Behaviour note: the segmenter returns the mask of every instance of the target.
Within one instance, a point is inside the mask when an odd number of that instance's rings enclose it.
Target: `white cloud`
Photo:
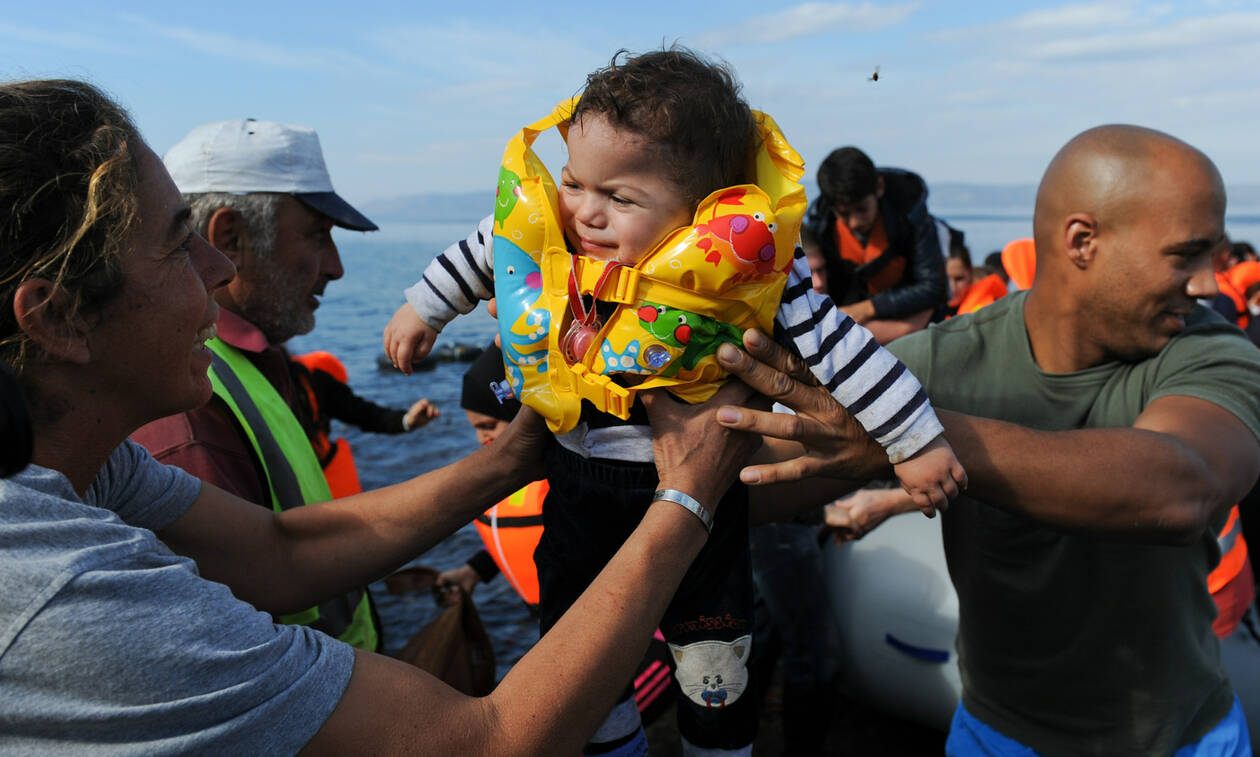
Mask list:
[[[390,75],[392,71],[371,63],[360,57],[335,49],[298,49],[228,34],[218,33],[201,28],[160,24],[134,14],[122,14],[122,20],[155,35],[178,43],[199,52],[235,61],[256,63],[267,67],[308,71],[317,70],[353,71],[378,75]]]
[[[905,3],[897,5],[879,5],[867,2],[859,4],[810,2],[797,5],[772,13],[750,18],[741,24],[716,28],[699,36],[700,45],[711,47],[748,42],[771,43],[821,34],[837,28],[853,31],[875,31],[900,24],[919,7],[919,3]]]
[[[482,22],[456,19],[442,23],[397,26],[375,30],[365,36],[366,40],[385,56],[399,63],[439,73],[442,81],[454,83],[482,79],[501,80],[505,78],[530,81],[553,88],[560,84],[576,87],[582,83],[585,73],[607,62],[609,47],[589,48],[545,26],[527,27],[519,23],[498,27]]]
[[[1098,2],[1072,4],[1051,8],[1032,10],[1010,20],[1007,25],[1012,29],[1031,32],[1087,29],[1095,27],[1129,23],[1134,17],[1134,5],[1129,2]]]
[[[130,56],[137,52],[132,48],[87,35],[63,31],[50,31],[0,22],[0,38],[4,38],[43,45],[48,45],[66,49]]]
[[[1046,59],[1109,55],[1133,56],[1138,55],[1162,56],[1174,51],[1180,53],[1199,48],[1207,49],[1234,44],[1255,47],[1260,30],[1260,12],[1226,14],[1210,17],[1181,19],[1157,28],[1140,28],[1118,29],[1108,33],[1082,36],[1078,35],[1027,46],[1025,51],[1032,57]]]

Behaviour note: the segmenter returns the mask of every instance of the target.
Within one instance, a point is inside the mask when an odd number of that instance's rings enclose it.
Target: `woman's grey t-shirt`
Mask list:
[[[353,650],[348,646],[306,627],[277,625],[268,615],[235,598],[226,586],[200,578],[193,561],[175,554],[154,534],[178,519],[196,499],[202,482],[177,468],[162,465],[129,440],[116,449],[82,499],[60,472],[33,465],[9,480],[0,480],[0,754],[62,754],[79,750],[96,754],[289,754],[298,751],[314,735],[340,699],[353,669]]]

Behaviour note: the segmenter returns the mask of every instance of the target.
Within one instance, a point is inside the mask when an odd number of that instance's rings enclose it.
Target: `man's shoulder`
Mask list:
[[[204,406],[158,419],[142,426],[131,434],[132,439],[143,446],[159,461],[168,462],[165,458],[191,443],[230,446],[240,439],[240,430],[224,403],[216,397],[212,397]]]
[[[1260,351],[1243,332],[1211,308],[1197,303],[1186,319],[1185,328],[1170,341],[1151,361],[1157,362],[1182,361],[1204,362],[1223,357],[1239,360],[1245,363],[1260,365]]]
[[[263,474],[247,436],[226,405],[217,396],[201,407],[154,421],[133,432],[131,438],[146,448],[154,458],[165,464],[174,465],[201,479],[253,502],[265,502],[267,497]]]
[[[924,181],[918,173],[901,168],[889,166],[881,166],[877,169],[880,176],[884,178],[886,182],[890,180],[899,182],[906,181],[923,185]]]
[[[1260,397],[1254,389],[1260,384],[1260,350],[1235,326],[1210,309],[1199,305],[1187,318],[1186,328],[1166,345],[1162,351],[1144,364],[1144,378],[1151,386],[1151,399],[1169,395],[1192,396],[1212,402],[1230,411],[1241,420],[1260,438]]]
[[[892,167],[881,167],[877,170],[884,181],[885,191],[885,196],[892,200],[902,203],[913,203],[921,199],[925,199],[928,191],[926,183],[919,174],[904,169]]]
[[[887,346],[903,362],[931,357],[967,360],[968,350],[983,348],[987,344],[1005,333],[1002,327],[1008,323],[1010,318],[1022,317],[1022,293],[999,298],[989,305],[975,312],[957,316],[896,340]]]

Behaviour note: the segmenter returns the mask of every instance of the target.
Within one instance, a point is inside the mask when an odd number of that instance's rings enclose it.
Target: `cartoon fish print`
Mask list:
[[[550,315],[546,308],[536,306],[542,291],[542,277],[538,266],[524,250],[505,237],[496,235],[493,242],[496,262],[496,297],[499,313],[501,340],[509,379],[517,398],[525,399],[525,371],[530,369],[544,374],[547,369],[547,335],[550,324]]]
[[[707,251],[706,261],[716,265],[720,262],[724,248],[729,250],[730,260],[741,273],[764,275],[774,271],[776,254],[774,234],[778,227],[774,221],[767,222],[765,214],[759,211],[751,214],[734,214],[715,216],[711,221],[695,225],[696,231],[707,236],[695,244],[699,249]],[[742,205],[741,200],[746,193],[745,189],[734,189],[720,196],[717,205]],[[715,239],[726,243],[720,249],[715,244]]]
[[[730,342],[737,345],[741,345],[741,332],[733,326],[706,316],[646,301],[637,311],[640,324],[646,331],[658,340],[673,347],[684,349],[682,355],[668,364],[659,375],[667,377],[675,376],[679,370],[691,370],[706,356],[714,354],[721,342]]]
[[[501,228],[523,194],[519,175],[505,167],[501,167],[496,195],[494,218]]]

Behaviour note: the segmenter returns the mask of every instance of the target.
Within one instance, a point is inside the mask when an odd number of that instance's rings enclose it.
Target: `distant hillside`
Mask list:
[[[929,206],[934,213],[944,216],[955,215],[1003,215],[1026,216],[1031,215],[1035,201],[1037,186],[1033,184],[1015,185],[996,185],[942,182],[930,186]],[[1228,206],[1226,214],[1232,218],[1260,215],[1260,184],[1234,185],[1227,188]]]
[[[1231,216],[1250,215],[1260,215],[1260,185],[1253,184],[1235,185],[1227,188],[1228,206],[1227,215]]]
[[[1035,199],[1036,184],[1007,185],[979,184],[956,182],[938,182],[930,187],[929,206],[933,212],[947,218],[952,215],[984,215],[1026,217],[1031,215]],[[458,222],[479,220],[490,211],[492,199],[486,191],[465,193],[408,195],[364,204],[364,214],[380,222]],[[1260,216],[1260,183],[1228,187],[1229,215],[1236,218],[1242,216]],[[806,181],[807,196],[814,197],[817,187]]]
[[[950,182],[941,182],[929,186],[929,207],[933,213],[944,216],[973,214],[1027,216],[1032,214],[1037,186],[1032,184],[1010,185],[997,185]]]
[[[476,192],[445,194],[419,194],[379,200],[364,204],[363,211],[368,217],[381,222],[449,222],[478,221],[489,213],[492,207],[493,195],[485,190]]]

